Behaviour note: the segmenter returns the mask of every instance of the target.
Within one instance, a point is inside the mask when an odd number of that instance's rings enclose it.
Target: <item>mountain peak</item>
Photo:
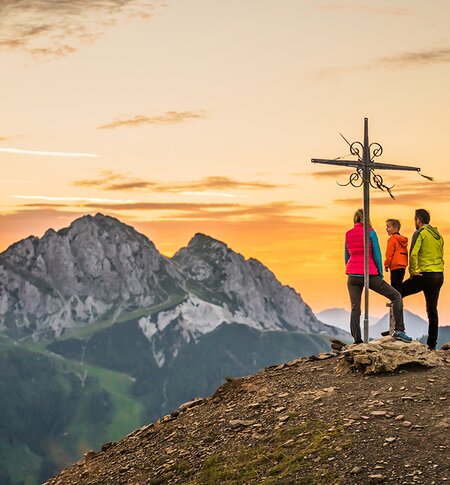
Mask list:
[[[223,310],[221,318],[225,321],[245,324],[257,329],[274,330],[293,330],[301,332],[334,334],[339,331],[322,325],[296,291],[280,283],[272,272],[260,262],[253,258],[247,259],[242,255],[234,251],[224,243],[202,233],[197,233],[186,247],[179,250],[172,259],[189,279],[189,290],[201,298],[207,297],[208,301]],[[209,308],[209,315],[215,313]]]
[[[193,238],[189,241],[188,246],[190,248],[194,248],[202,247],[200,248],[211,247],[221,247],[228,248],[227,244],[208,235],[201,233],[196,233]]]
[[[74,220],[70,225],[56,232],[52,229],[47,230],[42,238],[29,238],[11,247],[2,254],[0,269],[5,285],[0,290],[0,330],[6,330],[5,322],[12,321],[17,323],[11,330],[13,336],[18,337],[32,333],[37,338],[47,334],[60,335],[66,328],[89,324],[100,319],[165,302],[172,293],[180,293],[178,274],[170,262],[159,253],[154,245],[148,238],[131,227],[112,217],[98,213],[94,216],[87,215]]]
[[[80,217],[76,219],[70,224],[69,228],[63,228],[68,229],[72,227],[77,227],[89,225],[105,226],[109,226],[126,227],[136,232],[132,227],[127,225],[116,218],[101,213],[97,213],[93,216],[89,214]]]

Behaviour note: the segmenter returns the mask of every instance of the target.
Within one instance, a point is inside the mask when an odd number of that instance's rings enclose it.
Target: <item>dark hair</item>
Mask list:
[[[419,220],[423,224],[429,224],[430,220],[430,215],[428,211],[424,209],[416,209],[415,214],[415,218]]]
[[[395,219],[388,219],[387,218],[386,223],[390,222],[389,223],[398,230],[400,230],[401,226],[401,224],[399,220]]]

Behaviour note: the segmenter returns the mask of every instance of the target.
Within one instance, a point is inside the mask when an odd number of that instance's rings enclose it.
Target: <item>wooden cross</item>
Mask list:
[[[364,318],[364,342],[368,343],[369,327],[369,263],[368,259],[369,253],[369,239],[370,199],[369,195],[370,186],[388,191],[389,195],[394,198],[390,190],[393,187],[388,187],[384,184],[381,176],[372,172],[375,170],[394,170],[413,171],[420,172],[421,168],[392,164],[382,163],[373,161],[375,157],[379,157],[382,154],[383,150],[380,144],[376,143],[369,144],[368,127],[368,119],[364,117],[364,143],[356,142],[350,143],[341,135],[350,147],[350,155],[357,156],[358,160],[345,160],[311,159],[311,163],[318,163],[332,165],[351,167],[355,168],[356,172],[351,174],[348,185],[359,186],[363,185],[364,223],[364,301],[365,305]],[[426,178],[432,180],[431,177],[419,174]],[[360,153],[360,147],[362,150],[362,157]]]

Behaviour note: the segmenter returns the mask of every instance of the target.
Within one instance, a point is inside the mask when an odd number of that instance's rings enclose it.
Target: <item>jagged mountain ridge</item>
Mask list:
[[[190,242],[187,248],[183,248],[174,255],[173,260],[182,267],[184,273],[197,282],[206,282],[210,291],[220,300],[225,301],[230,310],[239,313],[243,321],[247,318],[249,323],[260,317],[259,323],[263,329],[267,327],[271,328],[270,324],[277,325],[281,322],[284,328],[291,330],[300,330],[316,332],[312,324],[317,325],[317,320],[310,309],[292,288],[280,285],[274,274],[256,259],[252,258],[247,260],[241,255],[230,250],[226,245],[207,236],[198,233]],[[304,328],[293,324],[299,316]],[[245,289],[245,293],[237,291],[235,289]],[[212,281],[214,286],[209,286]],[[268,295],[273,296],[269,300]]]
[[[188,340],[213,329],[222,323],[242,323],[258,329],[286,330],[310,333],[321,333],[342,337],[342,332],[318,321],[309,307],[293,289],[282,285],[270,271],[254,259],[246,260],[223,243],[199,233],[171,259],[161,255],[148,238],[114,218],[98,214],[79,218],[68,227],[56,232],[50,229],[40,238],[32,236],[13,245],[0,255],[0,331],[14,338],[32,335],[34,339],[59,336],[69,329],[107,320],[114,320],[133,311],[148,310],[138,323],[140,327],[150,341],[170,324],[177,326],[180,334]]]

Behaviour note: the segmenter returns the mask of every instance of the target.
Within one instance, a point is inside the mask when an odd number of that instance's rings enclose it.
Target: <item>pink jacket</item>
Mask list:
[[[364,229],[362,223],[356,223],[352,229],[348,231],[345,236],[346,268],[346,274],[355,275],[364,275]],[[369,244],[369,275],[376,275],[383,276],[381,264],[381,253],[379,247],[378,240],[375,231],[371,228],[369,228],[370,243]],[[377,266],[375,259],[379,260]],[[375,250],[375,258],[374,255],[374,248]]]

